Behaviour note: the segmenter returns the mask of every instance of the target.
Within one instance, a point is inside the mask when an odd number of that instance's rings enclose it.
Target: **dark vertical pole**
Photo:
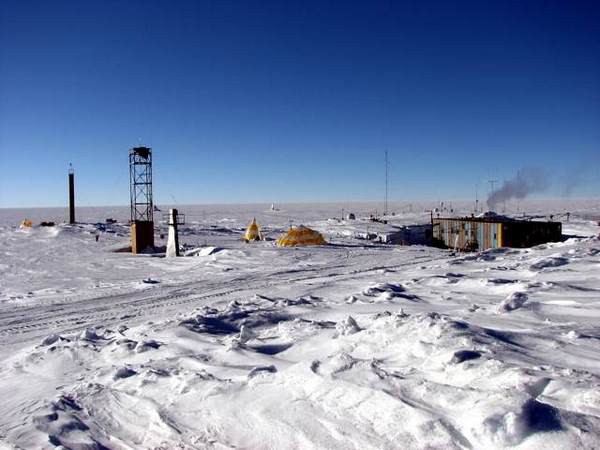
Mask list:
[[[176,256],[180,256],[179,250],[178,231],[178,210],[173,208],[172,213],[172,218],[174,230],[174,237]]]
[[[74,176],[74,172],[71,166],[68,173],[69,183],[69,223],[74,225],[75,221],[75,197]]]
[[[383,214],[385,217],[388,213],[388,152],[389,151],[385,150],[385,191],[384,210]]]

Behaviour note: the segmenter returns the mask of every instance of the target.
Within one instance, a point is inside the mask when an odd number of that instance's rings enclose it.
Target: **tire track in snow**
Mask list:
[[[382,270],[389,270],[412,266],[435,260],[440,262],[446,259],[429,255],[412,257],[409,261],[397,264],[360,268],[341,273],[337,270],[348,266],[344,264],[326,267],[318,266],[294,270],[281,270],[270,272],[259,279],[250,281],[245,277],[238,277],[207,284],[206,280],[186,282],[183,286],[179,284],[174,286],[164,285],[150,295],[145,291],[137,291],[105,296],[68,303],[54,304],[45,307],[41,306],[29,307],[25,310],[0,312],[0,345],[21,344],[38,339],[50,333],[71,333],[96,325],[108,326],[166,317],[179,313],[175,308],[188,304],[207,304],[206,300],[239,299],[252,295],[258,290],[293,283],[321,279],[329,284],[347,279],[354,279],[358,276]],[[239,288],[218,289],[225,284],[242,284]],[[205,292],[200,295],[195,294],[200,288]],[[291,274],[300,276],[284,277]]]

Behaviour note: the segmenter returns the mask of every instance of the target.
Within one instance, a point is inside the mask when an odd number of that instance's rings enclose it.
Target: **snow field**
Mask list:
[[[500,249],[471,255],[421,247],[363,246],[341,233],[336,237],[334,222],[305,222],[329,234],[333,246],[301,249],[276,249],[270,241],[249,245],[239,242],[242,219],[229,212],[218,229],[194,224],[182,239],[195,256],[170,260],[109,252],[127,241],[126,231],[117,223],[112,234],[102,230],[98,244],[90,238],[99,230],[92,225],[20,232],[7,225],[0,231],[6,239],[0,285],[0,396],[0,441],[9,448],[217,448],[596,448],[600,447],[600,248],[596,224],[584,217],[573,219],[571,239],[530,249]]]

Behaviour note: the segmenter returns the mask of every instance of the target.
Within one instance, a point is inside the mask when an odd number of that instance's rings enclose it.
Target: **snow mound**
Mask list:
[[[362,330],[358,325],[356,321],[352,316],[348,316],[346,319],[340,322],[336,325],[336,329],[337,329],[340,335],[347,335],[356,333]]]
[[[387,294],[391,296],[395,296],[405,291],[404,287],[399,284],[384,283],[380,283],[373,286],[371,286],[362,291],[363,295],[372,297],[373,296],[378,296],[382,294]]]
[[[116,380],[121,379],[132,377],[132,376],[137,375],[136,371],[128,367],[120,367],[115,373],[113,378]]]
[[[454,353],[450,362],[452,364],[459,364],[463,362],[471,360],[480,358],[482,354],[478,351],[470,350],[459,350]]]
[[[158,284],[161,282],[152,278],[149,277],[142,280],[142,283],[147,284]]]
[[[558,267],[566,265],[570,262],[566,257],[550,257],[548,258],[544,258],[530,265],[530,269],[535,270],[542,270],[546,268]]]
[[[33,417],[33,422],[38,430],[47,435],[47,441],[53,446],[64,446],[61,448],[75,448],[98,449],[106,448],[103,444],[91,436],[90,428],[86,423],[86,418],[82,416],[82,408],[79,406],[74,398],[68,395],[61,395],[58,399],[51,403],[47,411],[39,415]]]
[[[217,253],[223,250],[223,248],[213,246],[209,246],[207,247],[200,247],[185,251],[183,256],[209,256]]]
[[[524,292],[517,291],[512,293],[505,298],[499,305],[497,309],[497,313],[501,314],[502,313],[509,312],[521,308],[525,303],[528,299],[528,295]]]
[[[497,411],[493,404],[481,405],[491,410],[481,425],[474,433],[480,440],[490,446],[499,447],[515,446],[521,443],[528,437],[536,433],[544,433],[561,431],[564,427],[557,409],[549,405],[522,395],[520,400],[513,405],[504,405],[505,410]],[[477,414],[478,410],[483,408],[475,408],[474,414]]]
[[[250,379],[261,375],[269,374],[273,374],[277,372],[276,366],[272,365],[268,365],[270,366],[261,366],[253,368],[248,374],[248,378]]]
[[[282,322],[293,320],[297,314],[291,311],[304,307],[311,306],[316,302],[321,301],[317,297],[307,296],[294,300],[273,300],[265,297],[257,296],[250,301],[242,302],[234,301],[221,310],[208,307],[203,308],[202,313],[180,322],[180,325],[194,332],[218,335],[229,335],[241,333],[243,327],[249,330],[256,330],[262,327],[276,325]]]
[[[105,337],[98,335],[96,330],[92,328],[87,328],[79,334],[79,339],[86,341],[95,342],[105,340]]]
[[[41,345],[44,346],[49,346],[54,344],[60,341],[66,341],[68,340],[64,338],[58,334],[51,334],[42,340]]]
[[[136,344],[135,349],[137,353],[142,353],[147,351],[150,350],[159,349],[162,344],[152,339],[150,339],[145,341],[139,342]]]

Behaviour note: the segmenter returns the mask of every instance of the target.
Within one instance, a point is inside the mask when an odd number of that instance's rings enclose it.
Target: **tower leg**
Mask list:
[[[154,251],[154,224],[150,221],[135,221],[131,226],[131,241],[132,253],[135,254],[141,253],[147,250]]]

